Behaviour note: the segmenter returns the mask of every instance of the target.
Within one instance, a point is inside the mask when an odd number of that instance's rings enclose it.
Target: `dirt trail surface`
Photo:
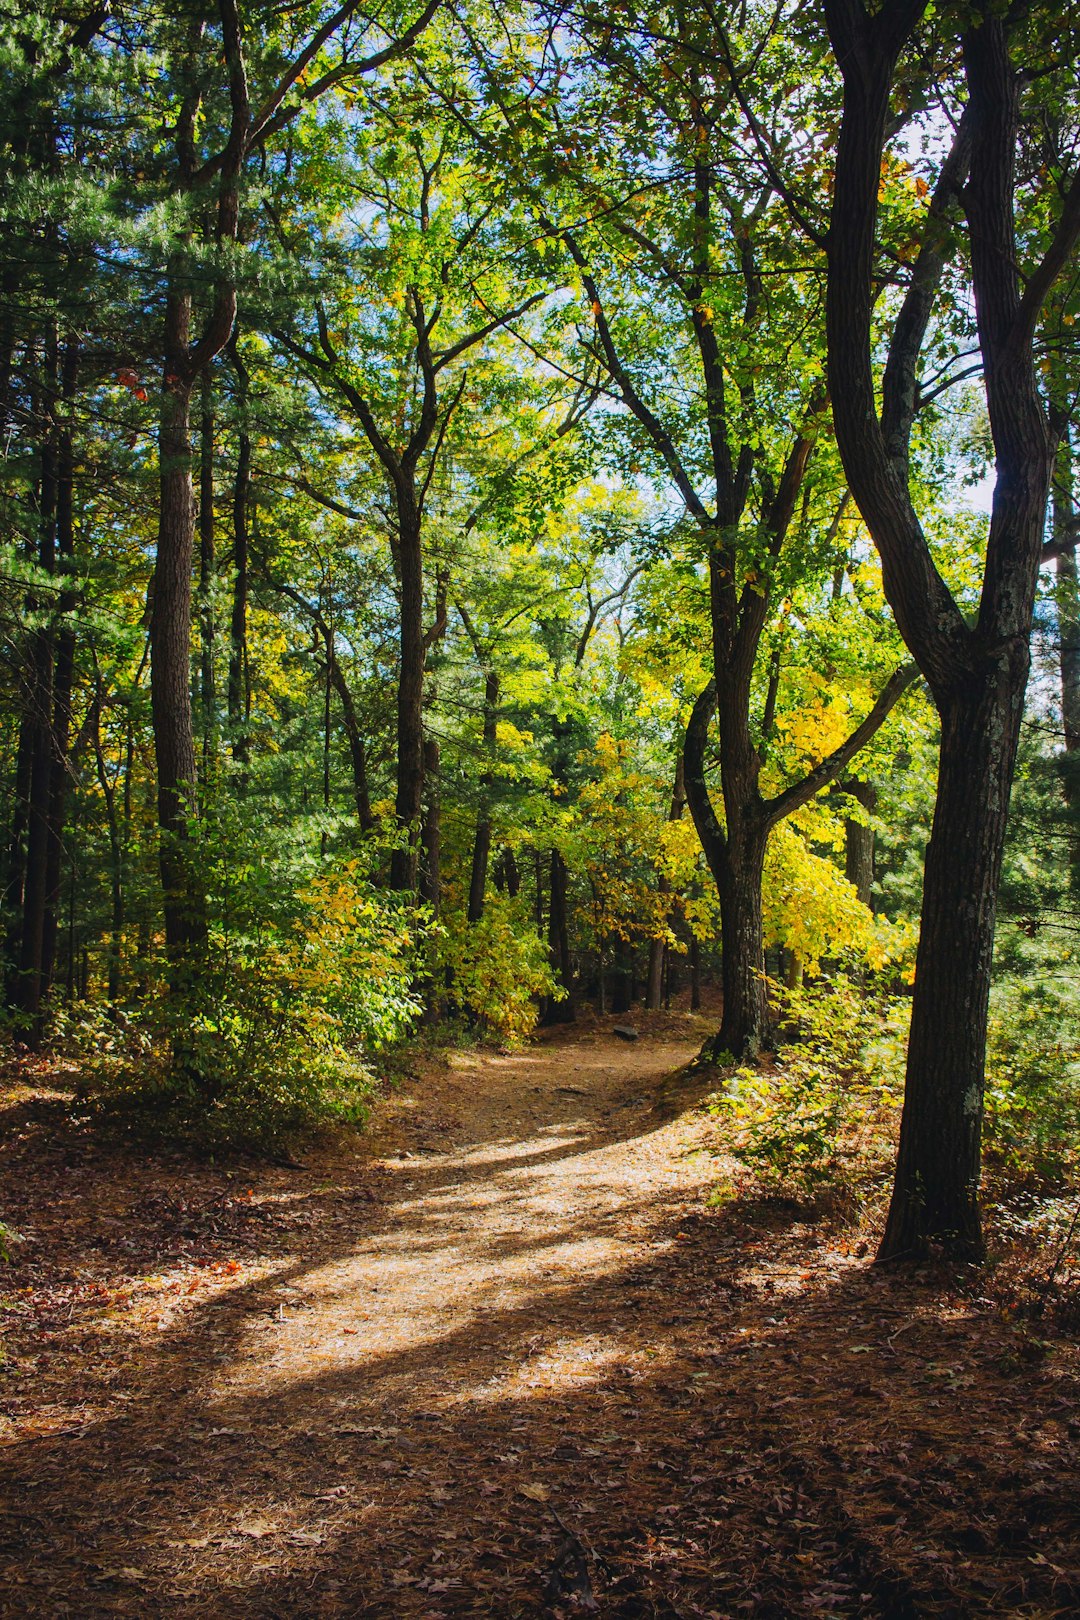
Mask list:
[[[25,1236],[0,1274],[8,1362],[0,1371],[0,1615],[13,1616],[517,1617],[594,1612],[613,1617],[1067,1615],[1080,1612],[1076,1351],[1035,1337],[986,1301],[874,1274],[855,1236],[815,1228],[795,1206],[706,1202],[717,1175],[716,1133],[676,1072],[698,1046],[702,1030],[672,1015],[626,1045],[600,1024],[513,1056],[462,1056],[406,1082],[380,1105],[367,1137],[306,1158],[304,1168],[219,1168],[134,1160],[82,1133],[47,1082],[9,1085],[0,1160],[0,1213]]]

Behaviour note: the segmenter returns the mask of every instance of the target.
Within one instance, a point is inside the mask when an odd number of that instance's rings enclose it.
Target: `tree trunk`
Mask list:
[[[846,817],[845,822],[845,874],[856,890],[859,899],[865,906],[870,907],[874,872],[874,834],[872,826]],[[876,809],[877,791],[871,783],[859,779],[844,784],[845,791],[871,815]]]
[[[1076,510],[1073,492],[1073,463],[1070,433],[1066,430],[1059,445],[1053,492],[1053,532],[1056,539],[1065,543],[1056,560],[1056,600],[1059,642],[1059,662],[1063,739],[1064,748],[1059,760],[1062,790],[1068,817],[1070,884],[1074,905],[1080,905],[1080,586],[1075,549]]]
[[[63,849],[69,779],[69,753],[76,640],[73,617],[78,599],[71,587],[60,591],[57,603],[59,622],[56,639],[51,738],[51,759],[45,909],[41,965],[42,997],[52,988],[60,921]],[[66,412],[57,437],[57,468],[56,550],[59,569],[70,574],[74,559],[74,451],[70,421],[66,414],[73,402],[77,372],[77,347],[72,342],[65,347],[62,378],[62,398]]]
[[[712,1043],[713,1055],[729,1054],[739,1061],[755,1060],[768,1033],[768,1009],[764,972],[762,897],[763,865],[769,829],[749,814],[727,844],[727,857],[718,882],[723,949],[722,956],[723,1013],[721,1028]]]
[[[199,705],[201,713],[203,766],[204,774],[209,774],[214,756],[216,726],[214,588],[216,559],[215,549],[214,478],[215,435],[212,373],[209,367],[202,378],[200,437],[199,560],[199,583],[198,587],[200,640],[199,681]]]
[[[429,738],[424,741],[424,802],[421,831],[421,843],[423,858],[420,868],[419,893],[430,906],[435,917],[439,914],[441,895],[441,818],[439,769],[440,765],[440,751],[437,739]]]
[[[509,846],[504,846],[495,867],[495,882],[498,889],[507,893],[512,900],[520,893],[521,879],[514,852]]]
[[[650,1010],[660,1010],[664,967],[667,951],[667,938],[657,936],[650,939],[646,984],[645,1006]],[[671,804],[668,821],[673,822],[681,820],[686,801],[683,753],[681,749],[677,757]],[[660,874],[657,884],[658,892],[666,901],[671,893],[671,882],[664,876]],[[670,907],[665,906],[665,922]]]
[[[406,842],[392,853],[390,879],[393,889],[415,891],[417,880],[417,844],[423,800],[423,683],[426,653],[423,625],[423,571],[420,519],[413,494],[401,491],[398,500],[399,534],[399,575],[401,602],[399,677],[397,699],[397,778],[395,808],[399,830]]]
[[[925,867],[922,916],[899,1152],[893,1197],[879,1258],[894,1259],[921,1255],[935,1241],[957,1258],[980,1259],[983,1252],[978,1196],[985,1046],[997,889],[1028,666],[1027,643],[1003,653],[980,690],[963,689],[937,700],[942,722],[937,803]]]
[[[481,803],[476,826],[471,867],[467,921],[474,923],[479,922],[483,914],[492,831],[490,802],[493,783],[492,773],[488,768],[481,778]],[[488,670],[485,677],[483,741],[485,759],[491,761],[496,746],[499,691],[499,678],[496,672]]]
[[[21,922],[11,1003],[21,1016],[23,1038],[36,1048],[41,1036],[40,1009],[45,988],[44,975],[54,754],[53,729],[55,658],[55,630],[44,624],[31,633],[28,664],[27,703],[23,723],[30,732],[30,757],[26,818],[26,837],[21,899]],[[49,575],[55,574],[59,473],[55,424],[56,346],[54,332],[47,343],[47,396],[40,417],[38,508],[38,565]],[[42,603],[29,603],[42,612]]]
[[[195,813],[196,761],[190,692],[191,592],[195,521],[190,424],[191,383],[184,374],[190,321],[190,294],[172,292],[166,305],[167,357],[159,428],[160,508],[151,623],[151,698],[158,782],[158,813],[166,947],[174,989],[183,981],[207,936],[205,897],[191,849],[188,820]]]
[[[550,860],[550,900],[548,922],[548,940],[551,964],[557,978],[567,992],[563,999],[550,998],[544,1013],[543,1022],[549,1025],[572,1023],[576,1017],[572,988],[573,983],[569,944],[567,888],[568,873],[565,862],[560,852],[552,848]]]
[[[249,502],[251,459],[251,440],[244,427],[240,429],[233,504],[233,558],[234,570],[233,595],[230,622],[230,651],[227,693],[227,706],[231,732],[233,757],[238,763],[246,764],[249,758],[250,744],[247,728],[249,706],[247,625],[249,590]]]
[[[356,813],[361,832],[368,833],[374,828],[375,820],[370,801],[366,749],[351,691],[336,655],[331,636],[328,631],[325,640],[330,680],[341,704],[343,721],[349,750]]]

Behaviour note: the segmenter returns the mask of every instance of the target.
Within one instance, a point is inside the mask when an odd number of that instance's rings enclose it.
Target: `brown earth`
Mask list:
[[[1008,1318],[990,1284],[936,1284],[875,1273],[857,1233],[833,1231],[791,1203],[706,1202],[721,1167],[722,1142],[679,1070],[699,1044],[704,1027],[675,1014],[642,1023],[643,1039],[622,1045],[603,1021],[513,1056],[463,1055],[420,1072],[381,1103],[367,1135],[306,1156],[304,1168],[218,1167],[139,1159],[98,1142],[72,1118],[55,1073],[14,1077],[4,1093],[0,1214],[25,1237],[0,1273],[7,1359],[0,1371],[0,1616],[511,1617],[596,1612],[609,1617],[1077,1615],[1080,1611],[1077,1350]]]

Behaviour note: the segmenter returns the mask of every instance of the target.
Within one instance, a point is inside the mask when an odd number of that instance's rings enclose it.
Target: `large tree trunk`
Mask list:
[[[723,1011],[721,1028],[712,1041],[713,1055],[728,1054],[741,1061],[755,1058],[768,1037],[768,1008],[764,971],[762,903],[763,865],[769,829],[761,819],[746,815],[741,828],[727,841],[727,853],[718,878],[723,949],[722,958]]]
[[[997,890],[1028,666],[1025,644],[1003,655],[978,692],[963,688],[950,698],[938,697],[942,723],[937,804],[925,866],[923,908],[908,1059],[908,1074],[894,1192],[880,1253],[892,1259],[923,1253],[931,1241],[941,1242],[957,1257],[980,1258],[983,1248],[978,1201],[984,1062]]]
[[[827,327],[830,389],[838,444],[853,494],[882,557],[884,585],[899,628],[926,676],[942,720],[938,802],[924,878],[922,923],[897,1177],[880,1260],[917,1256],[933,1244],[966,1260],[982,1252],[977,1201],[984,1056],[996,889],[1029,657],[1028,649],[1054,446],[1034,366],[1033,339],[1041,307],[1080,233],[1080,197],[1065,197],[1053,250],[1021,288],[1015,220],[1021,73],[1012,53],[1012,16],[988,5],[967,15],[962,39],[967,101],[928,207],[921,247],[896,321],[882,381],[880,420],[875,395],[875,235],[883,149],[896,63],[918,20],[920,6],[888,3],[872,15],[849,0],[825,0],[828,25],[845,84],[828,241]],[[997,470],[978,615],[974,624],[951,595],[934,562],[912,502],[907,454],[918,404],[922,351],[951,242],[956,200],[962,192],[984,382]]]

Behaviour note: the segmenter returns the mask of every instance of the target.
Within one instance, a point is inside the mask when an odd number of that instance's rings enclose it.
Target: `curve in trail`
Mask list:
[[[642,1305],[625,1291],[635,1263],[653,1264],[677,1239],[665,1228],[705,1180],[706,1168],[685,1159],[687,1127],[659,1120],[653,1105],[663,1080],[694,1053],[701,1037],[622,1045],[605,1029],[507,1056],[462,1056],[407,1085],[381,1104],[359,1148],[313,1163],[303,1175],[268,1172],[253,1192],[261,1209],[294,1217],[288,1253],[267,1253],[206,1302],[162,1307],[153,1351],[136,1351],[123,1370],[122,1406],[82,1429],[39,1435],[5,1457],[22,1475],[20,1598],[2,1614],[35,1613],[30,1591],[77,1594],[71,1613],[201,1615],[407,1615],[536,1613],[542,1581],[536,1573],[557,1535],[548,1505],[584,1524],[601,1509],[582,1501],[567,1461],[583,1400],[656,1370],[655,1331],[641,1335]],[[624,1392],[601,1424],[607,1434],[627,1415]]]

